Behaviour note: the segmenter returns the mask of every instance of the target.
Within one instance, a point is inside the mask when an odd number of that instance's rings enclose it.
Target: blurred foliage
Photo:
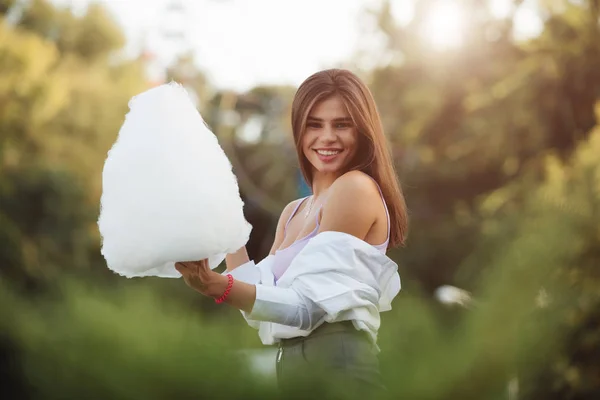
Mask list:
[[[100,261],[96,255],[99,247],[96,225],[97,203],[101,190],[101,172],[104,159],[123,120],[130,97],[145,88],[142,63],[136,61],[108,62],[110,53],[119,49],[123,43],[122,34],[100,6],[94,5],[81,17],[77,17],[67,10],[59,9],[46,1],[32,1],[22,10],[20,19],[10,22],[0,18],[0,166],[2,173],[0,184],[0,213],[5,221],[0,230],[14,246],[7,246],[3,257],[16,263],[2,266],[14,276],[51,276],[66,266],[88,270],[92,260]],[[99,45],[93,48],[84,42],[97,36]],[[24,265],[17,263],[22,257]]]
[[[384,1],[372,14],[386,47],[370,49],[369,58],[382,61],[364,74],[377,100],[409,204],[412,228],[407,248],[391,252],[400,265],[404,288],[390,313],[384,314],[380,340],[382,367],[393,398],[426,399],[505,399],[518,388],[519,399],[600,399],[600,80],[599,1],[539,1],[545,25],[541,35],[522,42],[513,37],[514,13],[523,3],[516,0],[513,13],[502,19],[492,18],[483,1],[463,0],[469,8],[469,35],[462,47],[443,52],[435,51],[418,35],[432,0],[420,0],[412,22],[401,26],[392,17],[391,1]],[[121,57],[124,35],[101,6],[93,3],[81,16],[44,0],[20,1],[0,0],[0,372],[11,384],[1,385],[4,398],[122,398],[276,398],[271,382],[245,364],[239,349],[260,348],[256,335],[232,309],[218,307],[185,288],[179,280],[125,280],[110,273],[101,258],[96,223],[103,162],[123,120],[130,97],[152,85],[145,78],[147,60]],[[260,86],[246,93],[215,92],[190,55],[182,55],[166,72],[166,78],[184,82],[195,93],[203,115],[219,137],[239,177],[248,220],[255,226],[248,246],[251,256],[260,259],[269,250],[279,210],[297,195],[296,159],[288,123],[293,87]],[[443,283],[468,288],[475,298],[466,309],[449,309],[432,300],[432,292]],[[310,391],[328,399],[327,387]]]
[[[526,42],[513,39],[511,16],[500,20],[492,18],[485,1],[463,1],[469,8],[468,32],[462,47],[451,52],[437,52],[417,34],[422,28],[425,14],[434,1],[419,1],[412,22],[405,26],[395,24],[391,16],[390,2],[385,2],[376,15],[389,44],[379,56],[387,55],[389,65],[370,72],[371,86],[384,119],[384,124],[393,146],[412,217],[412,228],[408,246],[401,256],[430,290],[441,284],[454,281],[455,272],[463,259],[472,252],[484,221],[475,211],[485,195],[524,175],[532,176],[533,182],[543,177],[542,165],[547,152],[553,152],[566,159],[595,124],[594,105],[600,93],[600,29],[598,25],[598,11],[593,2],[558,1],[564,8],[556,14],[550,6],[540,5],[542,14],[546,14],[545,28],[540,36]],[[470,282],[455,282],[467,287]]]
[[[65,278],[56,284],[61,293],[60,298],[19,299],[5,282],[1,282],[0,298],[2,306],[0,328],[14,338],[13,348],[19,355],[18,362],[12,364],[11,373],[17,371],[23,375],[22,397],[15,397],[12,391],[7,398],[73,399],[80,398],[133,399],[197,398],[201,399],[224,398],[234,399],[267,397],[273,386],[250,373],[230,343],[247,343],[249,330],[231,330],[231,324],[193,314],[169,298],[162,298],[146,288],[129,287],[125,289],[99,288],[91,282],[84,284]]]

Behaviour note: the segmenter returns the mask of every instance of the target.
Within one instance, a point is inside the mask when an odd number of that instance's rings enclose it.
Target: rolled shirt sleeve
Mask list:
[[[231,274],[235,280],[241,281],[256,286],[256,299],[251,313],[241,312],[249,325],[258,330],[262,321],[271,322],[304,330],[308,330],[324,317],[325,312],[308,299],[300,295],[292,288],[282,288],[273,286],[273,276],[271,270],[271,264],[272,258],[267,258],[257,265],[252,260],[230,271],[226,271],[222,274]]]
[[[303,330],[311,330],[325,315],[325,311],[319,307],[313,302],[297,293],[293,288],[287,288],[271,287],[258,284],[256,287],[256,299],[252,311],[246,317],[251,320],[271,322]]]
[[[248,324],[259,331],[259,336],[264,344],[272,344],[280,339],[307,335],[322,323],[351,320],[357,329],[367,330],[375,342],[380,323],[380,312],[391,310],[391,303],[401,289],[397,264],[383,253],[367,243],[347,234],[335,232],[323,232],[311,239],[304,249],[298,254],[276,284],[272,271],[274,256],[269,256],[256,265],[251,261],[230,272],[237,280],[256,285],[256,298],[251,312],[241,312]]]
[[[235,280],[241,281],[246,283],[255,285],[261,282],[261,274],[259,268],[255,265],[254,261],[250,261],[230,271],[226,271],[221,275],[231,274]]]

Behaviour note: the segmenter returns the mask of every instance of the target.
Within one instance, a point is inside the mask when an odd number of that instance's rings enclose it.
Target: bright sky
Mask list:
[[[161,33],[172,28],[185,34],[188,44],[194,51],[198,62],[213,84],[221,88],[244,90],[261,83],[297,85],[309,75],[320,69],[333,66],[350,58],[360,45],[364,46],[361,27],[366,21],[365,8],[380,2],[376,0],[95,0],[108,6],[126,31],[131,51],[137,51],[145,36],[145,44],[166,61],[177,49],[175,45],[165,40]],[[459,44],[461,11],[442,6],[440,11],[431,16],[431,28],[427,30],[433,45],[447,46]],[[522,36],[534,35],[540,26],[533,7],[526,5],[517,17],[517,29]],[[393,15],[401,22],[409,22],[412,16],[411,0],[392,0]],[[509,11],[512,0],[490,0],[495,13],[501,16]],[[169,2],[184,4],[184,11],[178,14],[167,12]],[[54,0],[58,3],[69,4],[75,7],[85,6],[90,0]],[[454,0],[441,0],[445,4]],[[527,4],[536,0],[526,0]]]
[[[160,32],[174,25],[185,33],[199,63],[216,86],[245,90],[258,83],[288,83],[297,85],[309,75],[319,69],[330,66],[351,56],[360,33],[357,28],[359,13],[370,1],[359,0],[179,0],[185,7],[185,12],[178,15],[166,12],[169,0],[99,0],[112,10],[126,30],[132,46],[138,46],[141,42],[141,35],[146,31],[148,44],[155,52],[168,59],[175,47],[162,38]],[[87,0],[71,1],[71,5],[85,4]]]

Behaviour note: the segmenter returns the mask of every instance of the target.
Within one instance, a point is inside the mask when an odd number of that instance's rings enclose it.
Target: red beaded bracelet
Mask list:
[[[215,300],[216,303],[219,304],[225,301],[229,294],[233,285],[234,280],[232,275],[231,274],[227,274],[228,280],[228,284],[225,291],[222,296],[216,299]]]

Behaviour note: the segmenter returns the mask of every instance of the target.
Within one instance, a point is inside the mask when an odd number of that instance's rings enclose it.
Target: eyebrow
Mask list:
[[[335,122],[352,122],[352,118],[348,117],[340,117],[342,118],[336,118],[332,120]],[[308,115],[307,120],[312,121],[321,122],[325,121],[323,119],[311,116],[309,116]]]

